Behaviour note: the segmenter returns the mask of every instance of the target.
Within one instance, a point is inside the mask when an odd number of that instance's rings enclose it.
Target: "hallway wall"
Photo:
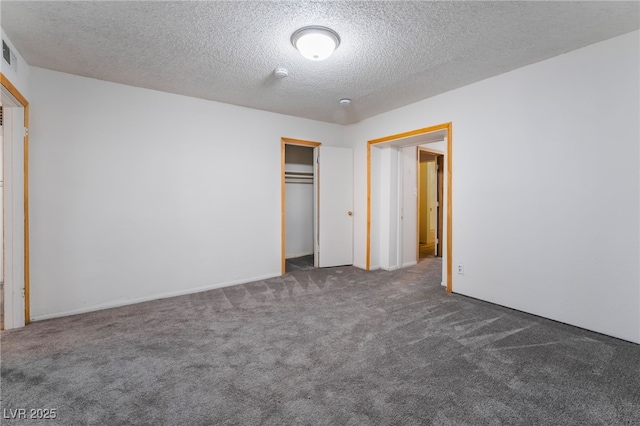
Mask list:
[[[636,31],[400,108],[347,127],[346,136],[355,148],[355,263],[362,268],[366,263],[366,235],[367,141],[447,122],[453,122],[453,264],[464,264],[465,274],[453,274],[453,288],[455,292],[640,343],[640,83],[640,36]],[[382,241],[378,235],[372,234],[372,253],[379,251]],[[386,207],[377,199],[373,206],[382,218]],[[383,228],[376,223],[371,229]]]

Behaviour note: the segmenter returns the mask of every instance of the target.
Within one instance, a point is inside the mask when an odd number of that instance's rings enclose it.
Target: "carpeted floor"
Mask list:
[[[440,285],[440,258],[431,258],[405,270],[368,272],[350,266],[294,272],[278,278],[196,294],[42,322],[1,334],[3,424],[90,425],[466,425],[640,425],[640,346],[457,295],[448,295]],[[56,420],[43,421],[6,419],[16,409],[56,409]]]

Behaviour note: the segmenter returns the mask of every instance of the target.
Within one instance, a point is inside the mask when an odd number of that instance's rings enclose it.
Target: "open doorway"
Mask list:
[[[1,191],[2,233],[2,269],[1,273],[2,305],[2,329],[18,328],[30,323],[29,269],[29,226],[28,203],[28,141],[29,103],[4,75],[0,73],[0,105],[2,109],[2,152],[0,164],[2,165]]]
[[[444,154],[433,143],[434,147],[424,148],[429,145],[418,146],[418,161],[418,203],[418,230],[418,261],[425,258],[442,256],[442,247],[443,203],[442,199],[443,193],[443,164]]]
[[[452,123],[446,123],[368,141],[367,148],[367,225],[366,268],[391,270],[415,264],[418,257],[417,247],[419,240],[417,233],[418,223],[416,215],[417,209],[417,147],[426,144],[441,144],[443,151],[443,180],[441,246],[443,283],[449,293],[453,290],[452,263],[452,144]],[[413,181],[414,189],[407,190],[405,182]],[[407,173],[407,167],[413,167],[413,173]]]

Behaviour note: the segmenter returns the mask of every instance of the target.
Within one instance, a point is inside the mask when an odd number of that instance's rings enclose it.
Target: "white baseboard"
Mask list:
[[[354,263],[353,266],[358,268],[361,269],[366,270],[366,265],[362,264]]]
[[[267,279],[281,276],[281,273],[276,273],[244,279],[237,280],[220,283],[184,290],[162,293],[155,295],[147,296],[125,300],[110,302],[74,309],[58,312],[42,314],[35,314],[31,316],[31,321],[37,321],[50,319],[80,314],[124,306],[173,297],[202,292],[215,289]]]
[[[402,268],[404,268],[412,266],[417,265],[417,261],[409,261],[411,262],[407,262],[402,265]]]

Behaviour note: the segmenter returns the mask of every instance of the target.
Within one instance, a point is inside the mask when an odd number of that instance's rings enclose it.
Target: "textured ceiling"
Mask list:
[[[110,81],[335,123],[347,124],[535,62],[638,29],[640,25],[639,2],[629,2],[398,2],[307,2],[243,1],[221,2],[166,2],[104,1],[18,2],[1,0],[1,26],[30,65]],[[290,36],[296,29],[307,25],[326,25],[339,33],[342,41],[333,56],[322,62],[307,61],[290,45]],[[287,67],[290,77],[278,80],[272,74],[276,67]],[[345,96],[354,100],[350,106],[341,106],[337,101]]]

